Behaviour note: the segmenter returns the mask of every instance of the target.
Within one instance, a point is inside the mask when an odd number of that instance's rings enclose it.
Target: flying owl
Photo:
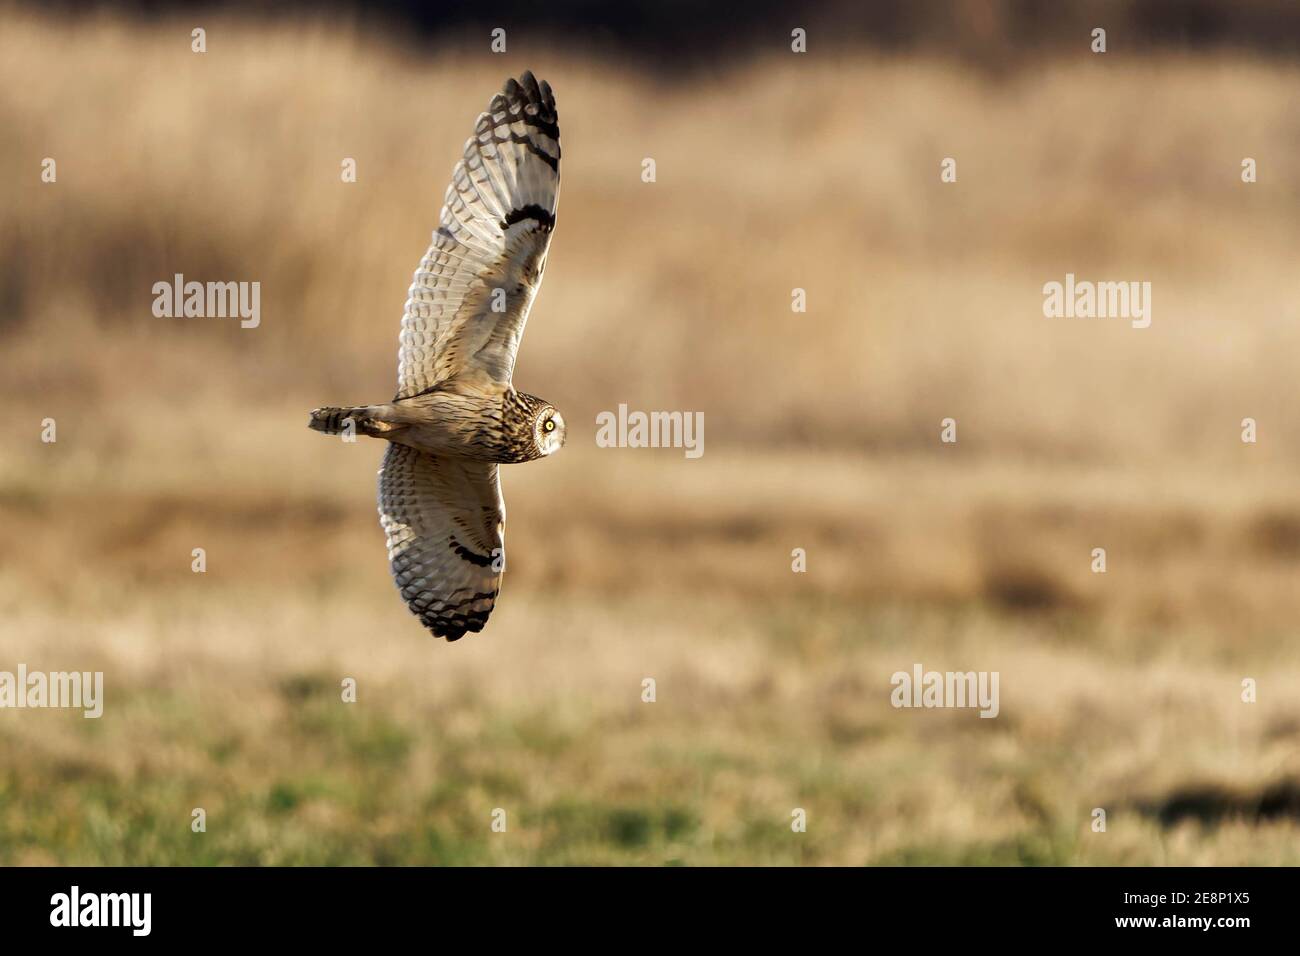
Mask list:
[[[513,388],[512,374],[526,319],[542,278],[555,219],[559,185],[560,144],[556,107],[551,87],[528,72],[508,81],[477,121],[445,195],[439,225],[410,285],[399,341],[397,393],[390,404],[312,410],[309,427],[331,435],[349,431],[389,442],[378,478],[378,507],[395,584],[411,610],[435,636],[452,641],[483,629],[499,593],[504,562],[504,507],[497,466],[529,461],[558,452],[565,440],[565,420],[551,403]]]

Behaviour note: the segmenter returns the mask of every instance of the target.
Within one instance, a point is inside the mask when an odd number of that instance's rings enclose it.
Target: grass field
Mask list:
[[[1136,56],[1025,63],[994,75],[927,59],[771,55],[680,81],[625,71],[576,49],[488,55],[394,47],[340,27],[208,23],[208,54],[190,53],[188,23],[66,22],[0,11],[0,399],[0,669],[103,670],[106,712],[0,710],[0,863],[1289,864],[1300,863],[1300,506],[1294,360],[1299,351],[1300,68],[1236,57]],[[426,635],[391,586],[372,502],[377,443],[342,444],[306,430],[308,409],[389,396],[402,303],[462,142],[493,89],[528,66],[555,86],[566,152],[559,226],[515,381],[564,411],[570,442],[554,459],[504,469],[511,566],[487,631],[449,646]],[[1065,276],[1153,282],[1153,325],[1043,318],[1041,287]],[[890,675],[913,666],[1001,673],[1000,715],[891,708]],[[704,411],[707,453],[596,448],[594,417],[617,406]],[[262,282],[262,325],[152,317],[153,282],[186,278]],[[939,160],[957,158],[958,182],[939,183]],[[958,420],[958,443],[939,443],[944,417]],[[358,182],[339,182],[342,158],[357,159]],[[1259,182],[1240,182],[1245,156],[1258,160]],[[791,289],[807,290],[808,313],[791,313]],[[1259,442],[1240,441],[1244,417],[1258,420]],[[42,158],[57,159],[58,182],[41,182]],[[807,549],[807,573],[791,573],[792,549]],[[1258,702],[1241,702],[1242,679],[1258,681]],[[1090,571],[1095,547],[1107,548],[1107,573]],[[191,572],[192,548],[206,549],[207,572]],[[657,182],[640,181],[643,158],[656,159]],[[44,418],[57,421],[57,442],[40,442]]]

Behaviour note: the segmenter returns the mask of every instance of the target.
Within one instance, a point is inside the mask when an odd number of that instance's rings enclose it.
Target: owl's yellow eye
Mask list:
[[[555,426],[554,420],[548,419],[544,424],[544,431],[550,432],[554,430]]]

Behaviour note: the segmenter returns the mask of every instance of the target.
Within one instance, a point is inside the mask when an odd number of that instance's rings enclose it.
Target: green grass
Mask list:
[[[344,703],[328,651],[286,672],[231,674],[229,695],[195,693],[192,683],[158,672],[113,688],[105,718],[95,722],[67,712],[5,713],[0,731],[0,864],[257,865],[734,864],[1043,865],[1196,861],[1208,852],[1235,861],[1296,862],[1295,820],[1161,824],[1138,806],[1204,774],[1194,769],[1242,742],[1168,723],[1161,773],[1113,731],[1153,705],[1120,692],[1109,721],[1075,719],[1076,701],[1113,690],[1070,672],[1068,656],[1054,664],[1059,697],[1019,700],[1015,673],[1008,675],[1001,719],[986,722],[969,713],[894,711],[879,680],[906,641],[884,640],[880,649],[860,637],[906,622],[913,641],[936,663],[966,644],[966,631],[1003,635],[989,656],[1005,660],[1028,624],[1011,618],[955,619],[945,612],[844,609],[859,625],[823,609],[824,642],[786,648],[783,660],[802,658],[798,680],[736,678],[729,688],[687,692],[681,675],[667,675],[654,706],[597,693],[543,688],[516,698],[464,677],[430,698],[399,676],[387,684],[366,679],[357,703]],[[1169,715],[1199,696],[1195,685],[1153,706]],[[1087,825],[1094,805],[1108,808],[1111,832],[1094,835]],[[207,832],[191,832],[191,810],[205,809]],[[806,810],[807,832],[791,830],[791,811]],[[1055,659],[1072,649],[1047,646],[1036,651]],[[506,812],[505,833],[491,827],[498,808]],[[1249,744],[1262,748],[1277,734],[1272,730]],[[739,670],[748,652],[734,645]]]

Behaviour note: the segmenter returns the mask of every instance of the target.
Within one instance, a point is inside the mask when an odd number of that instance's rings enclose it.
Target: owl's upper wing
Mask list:
[[[560,144],[555,100],[549,85],[526,71],[517,82],[510,78],[479,118],[445,196],[440,225],[414,276],[402,321],[397,398],[413,397],[456,375],[502,386],[509,385],[529,308],[540,284],[555,217],[559,186]]]
[[[451,457],[437,458],[391,442],[379,474],[378,501],[381,524],[386,532],[391,570],[402,596],[411,610],[435,635],[453,642],[469,632],[481,631],[493,607],[500,586],[504,538],[504,507],[496,464]]]

